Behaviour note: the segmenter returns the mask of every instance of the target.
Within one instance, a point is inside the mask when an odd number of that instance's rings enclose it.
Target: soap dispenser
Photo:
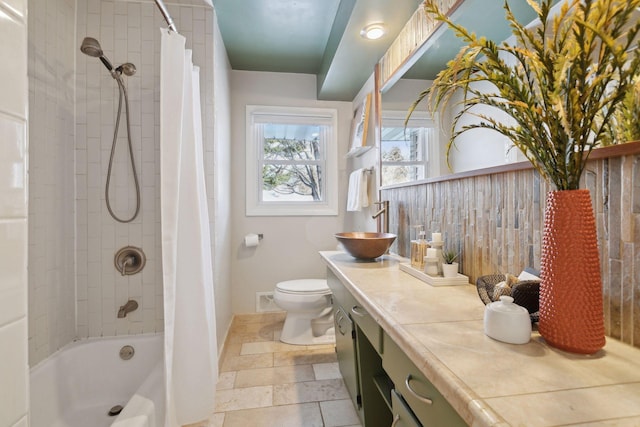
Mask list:
[[[421,271],[424,270],[425,263],[424,258],[427,254],[427,249],[430,247],[426,239],[426,233],[424,230],[422,225],[415,226],[418,234],[418,240],[411,240],[411,265],[412,267]]]

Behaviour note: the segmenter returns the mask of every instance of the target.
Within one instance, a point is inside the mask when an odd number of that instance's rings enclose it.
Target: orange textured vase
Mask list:
[[[595,353],[605,345],[602,286],[596,228],[589,190],[566,190],[548,192],[542,244],[539,331],[542,336],[551,346],[574,353],[589,354]]]

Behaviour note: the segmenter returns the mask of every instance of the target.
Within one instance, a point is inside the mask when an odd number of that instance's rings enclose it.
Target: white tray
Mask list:
[[[446,278],[438,276],[432,276],[425,273],[412,267],[409,263],[400,263],[399,265],[401,270],[417,278],[430,285],[435,286],[446,286],[469,285],[469,278],[462,274],[458,273],[456,277],[452,278]]]

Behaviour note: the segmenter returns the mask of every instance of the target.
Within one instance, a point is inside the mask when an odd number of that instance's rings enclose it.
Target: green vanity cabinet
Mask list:
[[[328,270],[327,277],[328,284],[332,291],[333,312],[336,331],[336,349],[339,367],[345,383],[363,426],[372,427],[387,427],[391,425],[392,419],[390,400],[390,382],[383,369],[381,356],[382,344],[382,331],[380,327],[344,286],[331,270]],[[389,397],[385,398],[380,391],[380,384],[387,384],[387,388]]]
[[[327,269],[327,282],[332,291],[333,308],[336,331],[336,350],[340,370],[363,427],[461,427],[467,425],[453,408],[368,312],[356,299],[331,269]]]
[[[388,335],[384,334],[384,351],[383,368],[389,376],[394,384],[394,390],[396,394],[394,402],[394,415],[397,415],[395,402],[405,402],[423,427],[462,427],[467,425],[431,382],[427,379],[399,347]]]

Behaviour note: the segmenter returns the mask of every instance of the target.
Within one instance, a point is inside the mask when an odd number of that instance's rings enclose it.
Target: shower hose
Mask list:
[[[123,223],[128,223],[134,220],[138,215],[140,208],[140,190],[136,167],[134,160],[134,156],[131,138],[129,111],[129,103],[126,89],[119,73],[113,77],[117,81],[119,89],[119,100],[113,139],[107,173],[105,188],[105,197],[107,209],[112,217],[117,221]],[[131,166],[135,185],[136,195],[136,209],[132,216],[128,219],[119,218],[112,209],[110,202],[109,192],[111,177],[113,163],[116,146],[121,114],[122,111],[123,97],[125,102],[126,127],[127,133],[128,147]]]

